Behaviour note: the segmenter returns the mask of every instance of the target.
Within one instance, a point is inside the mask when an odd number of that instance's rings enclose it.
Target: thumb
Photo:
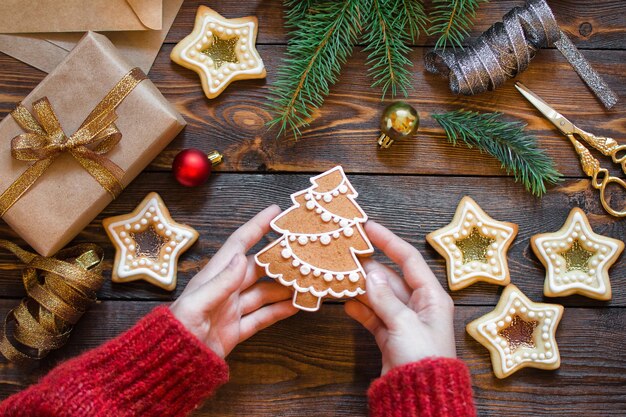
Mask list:
[[[224,301],[239,288],[245,276],[247,265],[246,257],[241,254],[236,253],[226,267],[214,277],[207,282],[203,284],[194,291],[192,295],[192,302],[196,302],[201,306],[204,311],[209,311]]]
[[[406,307],[402,302],[395,294],[390,286],[386,272],[381,269],[376,269],[367,274],[366,284],[366,288],[372,309],[376,314],[384,323],[387,328],[391,328],[397,320],[398,316]]]

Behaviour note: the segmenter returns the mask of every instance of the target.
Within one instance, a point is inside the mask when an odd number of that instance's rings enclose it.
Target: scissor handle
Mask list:
[[[581,144],[572,134],[568,136],[580,158],[581,166],[586,175],[592,178],[592,186],[600,191],[600,201],[605,210],[610,214],[616,217],[626,217],[626,208],[619,210],[613,209],[605,198],[605,190],[609,184],[614,183],[623,188],[626,194],[626,182],[620,178],[611,176],[608,170],[600,167],[599,161],[591,155],[588,149]]]
[[[616,217],[626,217],[626,207],[622,207],[620,211],[614,209],[610,205],[605,196],[605,191],[607,187],[610,183],[614,183],[623,188],[623,192],[626,192],[626,182],[620,178],[609,175],[608,171],[604,170],[602,171],[606,171],[603,178],[600,182],[600,198],[602,205],[607,212],[612,215]],[[598,182],[597,178],[594,178],[594,182]]]
[[[576,129],[574,133],[581,137],[586,142],[602,153],[603,155],[610,156],[615,164],[620,164],[623,172],[626,173],[626,145],[619,145],[613,138],[598,136],[580,129]]]

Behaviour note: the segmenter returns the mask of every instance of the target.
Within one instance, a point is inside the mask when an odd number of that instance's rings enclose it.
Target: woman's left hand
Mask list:
[[[256,282],[263,272],[256,264],[252,255],[246,258],[245,254],[270,230],[270,221],[280,213],[279,206],[273,205],[262,211],[232,234],[222,247],[202,270],[192,278],[181,295],[170,307],[173,314],[186,328],[203,342],[220,357],[224,358],[240,343],[266,327],[295,314],[298,310],[292,304],[292,290],[273,282]]]

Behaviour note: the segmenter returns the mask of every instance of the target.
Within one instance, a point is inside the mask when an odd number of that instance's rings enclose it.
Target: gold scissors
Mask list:
[[[592,178],[592,186],[600,191],[600,200],[605,210],[613,216],[626,217],[626,208],[619,211],[612,208],[605,198],[605,191],[607,186],[612,183],[623,188],[626,193],[626,182],[620,178],[611,176],[608,170],[600,167],[600,162],[592,156],[588,149],[579,142],[578,137],[603,154],[612,158],[613,162],[621,165],[622,171],[626,174],[626,145],[619,145],[614,139],[607,137],[598,137],[579,128],[551,107],[520,82],[516,82],[516,89],[532,104],[568,138],[573,145],[579,157],[582,168],[585,174]]]

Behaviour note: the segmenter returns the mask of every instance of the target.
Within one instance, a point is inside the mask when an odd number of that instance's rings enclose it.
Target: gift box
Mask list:
[[[39,253],[44,256],[51,256],[68,243],[90,223],[163,149],[185,126],[185,120],[162,95],[150,80],[123,60],[117,50],[105,36],[88,32],[60,65],[43,80],[22,102],[16,111],[0,122],[0,212],[6,223]],[[32,177],[33,171],[42,171],[29,188],[16,198],[15,188],[26,177]]]

